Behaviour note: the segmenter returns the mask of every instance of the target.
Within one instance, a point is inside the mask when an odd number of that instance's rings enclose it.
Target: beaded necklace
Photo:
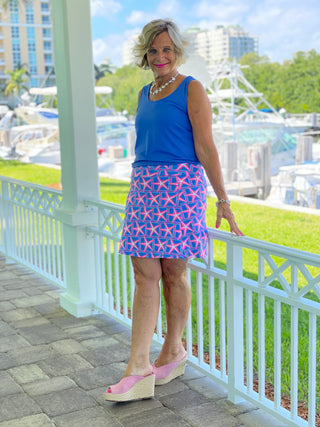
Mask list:
[[[153,96],[161,92],[165,87],[169,85],[169,84],[174,82],[179,73],[178,71],[177,74],[171,78],[168,82],[164,84],[160,87],[157,89],[153,91],[153,90],[156,86],[156,82],[154,81],[151,86],[150,89],[150,94]]]

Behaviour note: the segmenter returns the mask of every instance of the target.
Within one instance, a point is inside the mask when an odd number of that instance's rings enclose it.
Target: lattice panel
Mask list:
[[[274,257],[270,254],[260,254],[263,265],[263,270],[260,274],[259,281],[259,287],[265,287],[269,286],[279,288],[287,294],[290,299],[297,299],[306,298],[311,299],[320,303],[320,266],[310,265],[306,263],[299,262],[295,259]]]
[[[118,211],[111,208],[99,208],[99,232],[107,232],[119,238],[123,227],[124,219],[124,213]]]
[[[41,189],[27,187],[17,184],[10,184],[10,199],[11,201],[30,209],[31,209],[43,214],[44,213],[48,215],[54,215],[55,211],[61,206],[62,200],[62,195],[51,191],[46,191]]]

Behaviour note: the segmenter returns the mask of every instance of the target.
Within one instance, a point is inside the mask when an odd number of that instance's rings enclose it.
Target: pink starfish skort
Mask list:
[[[140,166],[133,168],[130,191],[127,199],[124,226],[122,234],[119,253],[131,256],[153,258],[203,258],[207,256],[207,230],[205,218],[206,204],[206,182],[203,169],[200,164],[183,163],[171,165]]]

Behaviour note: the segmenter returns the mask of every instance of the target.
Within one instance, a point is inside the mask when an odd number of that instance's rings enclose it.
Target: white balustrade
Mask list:
[[[244,399],[267,411],[287,425],[297,426],[314,426],[319,407],[320,377],[319,373],[320,349],[319,339],[320,323],[320,255],[313,254],[245,237],[238,237],[226,232],[209,229],[208,259],[204,261],[193,259],[188,262],[188,277],[193,294],[192,304],[184,338],[187,346],[188,362],[227,388],[230,401],[236,402]],[[0,249],[7,257],[24,264],[58,284],[65,287],[63,272],[63,240],[61,223],[55,218],[55,210],[61,206],[61,192],[38,186],[0,177],[1,186],[0,203]],[[131,311],[133,303],[134,285],[133,271],[129,258],[117,253],[124,219],[124,206],[106,202],[89,200],[84,202],[88,209],[97,213],[97,224],[86,227],[87,237],[94,239],[96,274],[96,301],[92,301],[93,311],[103,312],[127,325],[131,325]],[[166,328],[164,313],[161,306],[154,340],[162,344]],[[302,394],[301,389],[308,408],[308,421],[301,418],[298,412]],[[289,396],[290,410],[283,408],[281,398],[285,393]],[[267,392],[272,387],[273,397]],[[302,367],[305,373],[301,378]]]
[[[56,283],[64,288],[63,247],[62,243],[63,239],[60,221],[55,219],[55,210],[60,207],[62,199],[61,192],[45,187],[1,177],[0,200],[1,223],[0,228],[0,249],[6,254],[7,258],[23,264]]]

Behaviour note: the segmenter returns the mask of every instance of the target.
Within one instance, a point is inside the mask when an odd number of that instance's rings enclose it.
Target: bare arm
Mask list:
[[[226,200],[227,196],[224,185],[220,162],[217,150],[213,140],[212,131],[212,112],[210,102],[202,85],[199,81],[190,81],[188,89],[188,112],[192,127],[195,145],[195,150],[198,158],[205,170],[209,180],[219,200],[223,199]],[[229,222],[230,231],[238,235],[243,235],[236,223],[230,207],[227,203],[219,203],[217,213],[216,227],[219,228],[223,217]]]

